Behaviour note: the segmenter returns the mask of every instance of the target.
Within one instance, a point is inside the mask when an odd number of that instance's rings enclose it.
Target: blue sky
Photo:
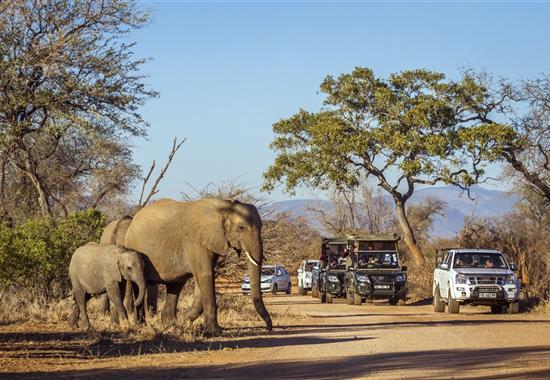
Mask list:
[[[485,3],[335,2],[204,2],[145,2],[141,4],[153,11],[151,24],[129,36],[137,43],[135,51],[138,56],[153,58],[142,68],[151,86],[162,95],[143,106],[142,113],[151,126],[148,140],[134,140],[135,159],[145,170],[154,159],[164,163],[174,135],[188,138],[161,184],[160,195],[178,198],[181,191],[189,191],[186,181],[199,189],[209,183],[235,179],[252,188],[261,187],[263,171],[273,162],[275,155],[268,147],[273,138],[271,124],[301,109],[317,110],[323,99],[317,90],[324,77],[351,71],[356,66],[370,67],[380,76],[407,69],[424,68],[440,71],[457,78],[461,67],[484,68],[497,75],[518,79],[535,76],[543,72],[550,72],[550,3]],[[278,190],[271,194],[271,200],[287,199],[287,195]],[[317,195],[302,190],[297,197]]]

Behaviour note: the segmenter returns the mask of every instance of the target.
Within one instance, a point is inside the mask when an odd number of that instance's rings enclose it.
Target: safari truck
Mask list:
[[[353,253],[353,261],[346,269],[346,298],[348,304],[361,305],[365,300],[380,299],[388,299],[391,306],[400,303],[404,303],[407,291],[406,284],[406,266],[401,266],[398,247],[398,242],[400,238],[396,235],[366,235],[358,236],[350,235],[348,239],[348,244]]]
[[[317,289],[315,292],[319,297],[322,303],[332,303],[334,298],[345,297],[345,293],[346,258],[348,254],[348,240],[329,238],[323,240],[321,247],[321,264],[317,280]]]
[[[446,305],[449,313],[459,313],[461,305],[490,305],[492,313],[500,313],[506,311],[510,313],[519,313],[520,282],[514,273],[518,270],[517,264],[509,264],[503,254],[497,250],[483,249],[446,248],[436,251],[436,266],[433,277],[433,304],[435,312],[444,312]]]

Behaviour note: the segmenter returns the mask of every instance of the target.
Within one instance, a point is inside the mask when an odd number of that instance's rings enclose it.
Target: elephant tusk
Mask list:
[[[248,251],[244,251],[244,252],[246,255],[249,261],[256,266],[259,266],[259,263],[251,257]]]

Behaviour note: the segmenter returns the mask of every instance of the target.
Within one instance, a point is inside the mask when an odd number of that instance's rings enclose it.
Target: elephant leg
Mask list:
[[[221,333],[221,329],[217,321],[217,309],[215,292],[214,273],[214,266],[215,258],[212,256],[210,260],[204,260],[200,262],[197,269],[195,278],[200,289],[202,303],[203,307],[204,325],[205,331],[213,335]]]
[[[103,315],[106,316],[110,311],[110,302],[108,297],[106,294],[101,296],[101,304],[100,309]]]
[[[148,311],[152,314],[153,314],[157,313],[158,289],[159,285],[157,284],[149,284],[151,285],[147,285],[147,305]]]
[[[184,282],[178,283],[170,283],[166,285],[166,290],[167,290],[165,303],[161,314],[161,318],[163,325],[167,326],[176,322],[177,318],[176,314],[177,306],[178,299],[182,289],[185,284],[186,280]]]
[[[197,319],[203,312],[203,306],[200,289],[196,281],[195,280],[194,294],[194,298],[193,303],[191,307],[185,311],[185,319],[186,319],[192,322],[193,321]]]
[[[69,316],[68,323],[71,328],[75,329],[78,327],[79,311],[79,307],[74,296],[74,291],[73,293],[73,302],[71,314]]]
[[[112,302],[115,310],[116,310],[118,319],[121,318],[123,322],[127,323],[128,321],[126,311],[124,308],[121,298],[122,288],[123,285],[116,282],[107,284],[106,288],[108,297]],[[113,321],[115,323],[119,321]]]
[[[78,314],[80,314],[80,327],[86,330],[89,330],[91,326],[88,316],[86,306],[87,306],[87,302],[90,297],[86,293],[84,289],[80,285],[73,290],[75,300],[78,306]]]

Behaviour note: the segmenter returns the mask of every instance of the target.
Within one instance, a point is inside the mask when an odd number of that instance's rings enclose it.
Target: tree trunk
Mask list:
[[[399,223],[403,232],[404,237],[404,241],[410,251],[417,266],[421,266],[425,264],[425,259],[417,243],[415,238],[414,233],[410,224],[407,217],[405,207],[405,202],[399,199],[394,199],[395,201],[397,214]]]

